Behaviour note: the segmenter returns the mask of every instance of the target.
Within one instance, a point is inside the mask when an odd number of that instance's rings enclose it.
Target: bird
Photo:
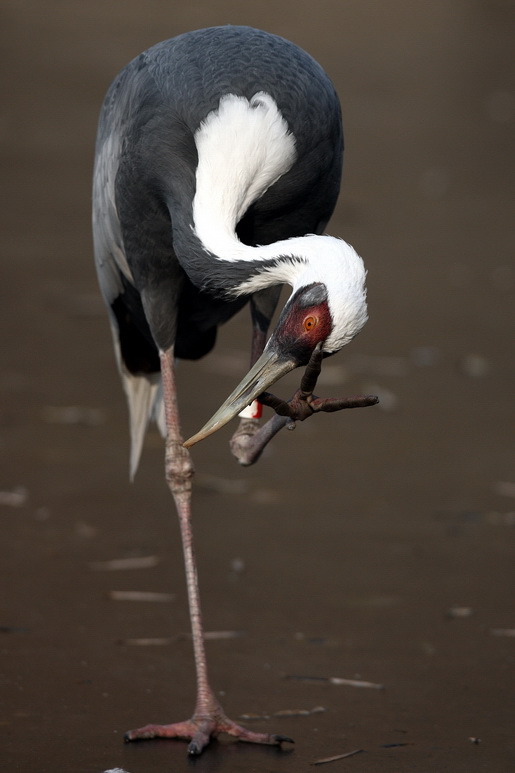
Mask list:
[[[250,27],[229,25],[190,31],[156,44],[136,57],[117,75],[106,94],[98,122],[93,181],[93,236],[96,271],[109,318],[116,359],[129,408],[131,445],[130,478],[136,473],[148,424],[154,420],[165,439],[165,474],[178,514],[183,547],[196,671],[197,697],[193,715],[185,721],[146,725],[125,734],[127,742],[157,737],[186,739],[189,755],[197,755],[222,732],[242,741],[280,746],[292,740],[282,735],[254,732],[227,718],[208,678],[191,520],[191,494],[194,469],[189,448],[240,415],[240,424],[233,438],[233,452],[242,464],[252,463],[278,428],[319,411],[351,406],[312,395],[322,361],[351,341],[367,322],[366,273],[363,260],[345,240],[324,234],[339,195],[343,153],[343,134],[340,102],[332,81],[318,62],[297,45],[277,35]],[[214,346],[218,328],[249,303],[252,331],[250,370],[215,414],[186,442],[181,431],[175,376],[176,360],[203,358]],[[288,402],[276,400],[266,390],[288,371],[306,366],[306,374],[295,398]],[[293,288],[270,339],[267,332],[284,284]],[[260,426],[261,405],[268,401],[280,413]],[[373,397],[356,401],[353,405],[373,404]]]

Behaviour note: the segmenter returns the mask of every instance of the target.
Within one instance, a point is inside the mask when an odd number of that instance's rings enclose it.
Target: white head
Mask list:
[[[304,287],[314,284],[318,284],[325,289],[325,300],[321,302],[320,314],[325,315],[324,303],[329,315],[328,322],[329,330],[325,338],[319,338],[323,344],[323,351],[330,354],[338,351],[358,334],[368,320],[365,285],[366,273],[363,261],[351,246],[344,241],[330,236],[312,236],[304,237],[302,254],[306,261],[305,268],[297,276],[293,284],[293,294],[285,308],[294,304],[295,295]],[[312,330],[316,333],[316,325]]]
[[[237,294],[253,292],[276,283],[286,283],[292,286],[292,294],[285,306],[276,329],[270,340],[269,344],[283,332],[298,340],[299,345],[306,344],[312,350],[317,343],[322,342],[325,354],[334,353],[348,343],[360,332],[367,320],[366,288],[365,284],[366,272],[363,261],[351,246],[341,239],[325,235],[310,235],[298,237],[257,248],[262,265],[259,272],[241,284],[237,289]],[[318,293],[306,294],[306,290],[314,285],[318,287]],[[312,316],[307,329],[303,327],[304,319]],[[310,334],[306,339],[305,332]]]
[[[349,342],[360,332],[367,320],[366,288],[365,283],[366,273],[363,262],[351,246],[342,240],[327,236],[309,235],[258,248],[261,264],[260,271],[237,287],[237,294],[250,293],[276,283],[289,283],[293,291],[282,312],[277,325],[262,355],[218,411],[197,435],[186,442],[188,446],[217,430],[265,391],[283,375],[297,367],[307,365],[316,346],[320,344],[325,355],[336,352]]]

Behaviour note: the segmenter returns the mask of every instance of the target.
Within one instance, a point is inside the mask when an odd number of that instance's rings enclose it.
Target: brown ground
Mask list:
[[[313,761],[359,749],[362,753],[327,765],[327,771],[411,773],[515,770],[514,505],[512,411],[514,384],[512,329],[515,287],[513,256],[514,5],[508,0],[390,0],[243,2],[216,0],[210,3],[121,0],[4,0],[2,7],[3,154],[1,447],[2,586],[2,770],[95,773],[117,767],[133,773],[187,770],[186,745],[176,741],[123,746],[122,731],[145,722],[183,720],[193,708],[193,671],[178,532],[163,477],[161,441],[151,435],[136,482],[129,486],[126,413],[92,265],[89,225],[90,174],[96,118],[104,91],[119,68],[150,44],[192,28],[233,21],[263,27],[294,40],[315,55],[333,76],[344,105],[348,149],[344,190],[330,230],[352,242],[368,263],[371,319],[363,335],[324,368],[325,392],[378,391],[383,407],[318,418],[280,437],[255,469],[240,470],[227,452],[228,429],[194,449],[198,474],[195,523],[206,624],[209,631],[242,631],[241,637],[207,642],[212,678],[229,715],[255,714],[252,727],[294,736],[298,744],[284,752],[219,741],[195,764],[198,771],[297,773],[310,770]],[[185,432],[195,432],[232,388],[246,366],[249,332],[246,314],[222,332],[217,351],[201,363],[181,366],[180,381]],[[176,599],[162,603],[113,600],[110,590],[172,592]],[[383,690],[290,679],[286,675],[355,678],[385,685]],[[109,571],[93,562],[152,555],[155,567]],[[270,718],[275,712],[311,710],[318,706],[325,712]],[[129,640],[164,639],[169,642],[145,646]]]

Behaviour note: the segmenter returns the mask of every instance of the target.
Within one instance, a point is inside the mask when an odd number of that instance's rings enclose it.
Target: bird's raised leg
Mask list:
[[[167,432],[165,469],[167,481],[174,499],[179,519],[184,556],[197,682],[197,699],[193,716],[186,721],[163,725],[150,724],[125,734],[125,741],[131,741],[158,738],[179,738],[189,740],[188,754],[199,755],[212,738],[224,732],[242,741],[279,746],[283,741],[292,741],[284,736],[253,732],[227,718],[215,696],[208,679],[200,600],[191,521],[191,495],[194,470],[189,451],[184,448],[180,428],[174,372],[173,348],[161,354],[161,367]]]
[[[314,389],[321,371],[321,365],[323,357],[322,346],[319,342],[313,351],[301,381],[300,387],[289,401],[284,401],[268,392],[264,392],[259,398],[260,402],[273,408],[279,416],[287,418],[291,424],[297,421],[303,421],[318,412],[335,412],[345,409],[375,405],[380,401],[376,395],[362,395],[340,398],[320,398],[314,395]]]
[[[250,301],[250,306],[252,321],[252,332],[250,366],[251,368],[262,354],[265,348],[269,326],[280,296],[281,286],[272,286],[261,291],[254,293]],[[265,427],[260,428],[260,419],[262,411],[261,405],[256,399],[251,406],[240,414],[240,422],[230,441],[230,448],[233,455],[243,466],[249,465],[245,461],[249,453],[249,449],[255,445],[253,437]],[[272,425],[267,424],[267,434],[273,429],[272,434],[268,437],[267,442],[284,426],[285,422],[276,422]],[[257,460],[256,456],[253,461]]]
[[[237,445],[233,443],[231,447],[240,464],[247,467],[257,461],[269,441],[285,426],[293,430],[297,421],[303,421],[318,412],[333,412],[345,409],[375,405],[380,400],[374,395],[363,395],[341,398],[320,398],[314,395],[314,389],[321,371],[321,366],[323,355],[320,343],[315,349],[312,354],[302,378],[300,387],[289,401],[285,401],[268,392],[264,392],[258,399],[261,403],[274,409],[277,413],[268,422],[251,435],[242,438],[242,442]]]

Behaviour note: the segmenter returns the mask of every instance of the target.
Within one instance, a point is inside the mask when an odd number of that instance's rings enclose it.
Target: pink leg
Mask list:
[[[209,684],[203,633],[197,572],[194,552],[191,519],[191,501],[192,479],[194,470],[189,451],[182,444],[174,373],[173,348],[161,354],[161,367],[167,431],[165,465],[167,482],[174,498],[180,525],[184,556],[197,681],[197,699],[193,716],[187,721],[164,725],[151,724],[126,733],[125,740],[129,741],[156,738],[181,738],[189,740],[188,753],[192,755],[200,754],[211,738],[225,732],[243,741],[279,746],[283,741],[292,741],[284,736],[253,732],[238,725],[226,717]]]

